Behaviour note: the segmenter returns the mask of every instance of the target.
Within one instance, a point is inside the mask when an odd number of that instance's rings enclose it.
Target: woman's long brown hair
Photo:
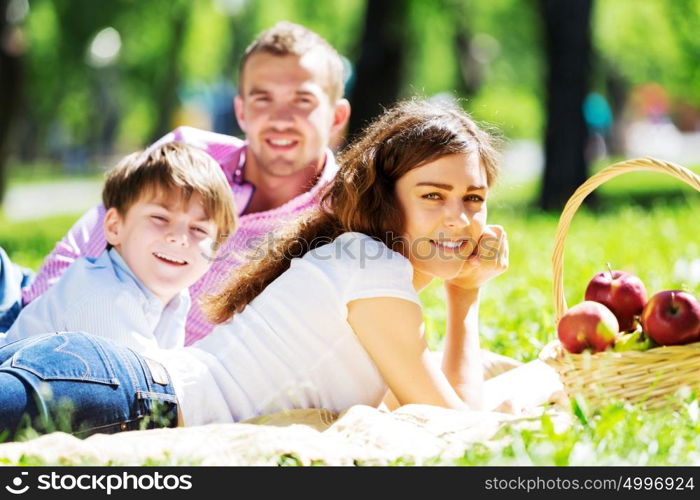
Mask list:
[[[254,259],[233,270],[231,279],[222,293],[208,298],[205,308],[210,319],[219,324],[240,312],[274,280],[290,267],[292,258],[300,257],[314,248],[330,242],[345,232],[361,232],[393,248],[397,235],[403,234],[404,220],[395,192],[396,181],[410,170],[448,155],[459,154],[478,154],[490,186],[497,175],[497,155],[492,136],[477,126],[467,114],[458,108],[419,100],[411,100],[399,104],[388,110],[365,129],[361,137],[350,145],[339,158],[340,169],[322,197],[320,205],[306,212],[262,254],[262,258]]]

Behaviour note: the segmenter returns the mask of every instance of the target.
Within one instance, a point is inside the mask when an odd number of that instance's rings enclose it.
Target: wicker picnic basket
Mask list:
[[[591,407],[598,407],[612,398],[642,405],[649,409],[656,409],[678,401],[674,396],[693,390],[700,394],[700,342],[676,346],[661,346],[644,351],[605,352],[573,354],[565,351],[556,339],[546,346],[540,354],[540,359],[557,370],[568,397],[582,396]],[[637,171],[652,171],[671,175],[700,191],[700,176],[681,166],[651,158],[641,158],[617,163],[598,172],[581,185],[567,202],[559,221],[552,258],[553,278],[553,295],[557,323],[567,310],[563,286],[563,259],[565,238],[572,218],[586,196],[603,183],[622,174]]]

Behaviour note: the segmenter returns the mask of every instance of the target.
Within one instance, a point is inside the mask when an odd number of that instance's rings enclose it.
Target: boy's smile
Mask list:
[[[154,252],[153,255],[162,261],[168,264],[178,266],[187,265],[187,261],[174,258],[162,253],[158,252]]]

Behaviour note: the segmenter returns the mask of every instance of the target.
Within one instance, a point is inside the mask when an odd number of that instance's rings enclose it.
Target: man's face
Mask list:
[[[249,140],[247,167],[258,168],[260,172],[272,176],[288,176],[310,167],[315,170],[323,164],[330,138],[341,131],[349,116],[349,104],[343,99],[333,103],[327,92],[329,79],[324,61],[318,53],[312,52],[301,57],[292,55],[278,56],[266,53],[255,53],[245,62],[240,92],[235,101],[236,113],[240,125]]]

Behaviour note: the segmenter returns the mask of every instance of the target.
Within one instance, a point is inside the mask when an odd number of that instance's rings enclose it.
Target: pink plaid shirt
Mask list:
[[[214,294],[221,289],[231,269],[243,263],[244,252],[264,241],[266,236],[278,230],[288,221],[319,202],[321,188],[333,178],[338,168],[332,152],[327,149],[324,169],[317,183],[311,189],[273,210],[241,215],[251,200],[255,187],[243,179],[246,141],[233,137],[188,127],[180,127],[159,140],[157,144],[177,140],[199,147],[213,157],[220,165],[230,183],[239,217],[239,228],[219,250],[217,257],[208,272],[190,288],[192,304],[186,323],[186,344],[190,344],[207,335],[214,327],[206,319],[200,307],[200,300],[203,294]],[[99,205],[86,213],[78,220],[45,260],[31,286],[23,290],[23,301],[25,305],[40,295],[56,282],[71,263],[80,256],[96,257],[106,248],[106,240],[103,232],[104,206]]]

